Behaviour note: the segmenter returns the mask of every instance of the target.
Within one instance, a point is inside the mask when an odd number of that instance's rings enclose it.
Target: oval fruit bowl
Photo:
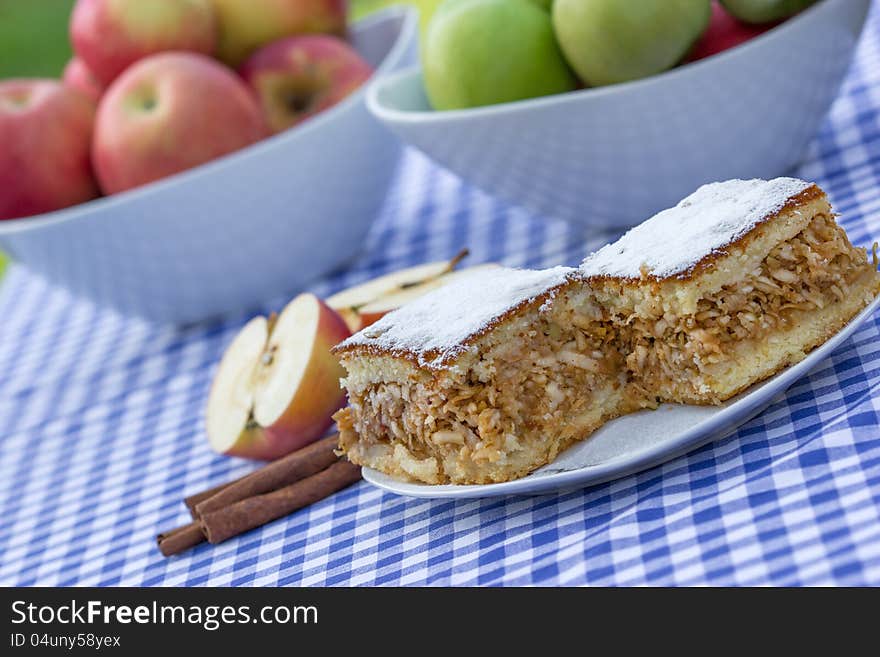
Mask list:
[[[345,262],[357,252],[384,199],[401,151],[398,142],[367,113],[362,88],[335,107],[299,126],[225,157],[143,187],[43,215],[0,222],[0,248],[33,271],[97,303],[157,321],[189,322],[251,307],[270,298],[293,291]],[[413,10],[390,8],[352,25],[350,39],[378,76],[397,70],[414,61],[418,20]]]
[[[367,92],[368,109],[400,137],[469,182],[498,197],[540,214],[598,228],[632,226],[663,208],[671,206],[703,183],[732,178],[771,178],[796,165],[838,91],[867,13],[871,0],[823,0],[790,20],[742,45],[709,58],[638,81],[474,109],[431,111],[418,66],[376,81]]]

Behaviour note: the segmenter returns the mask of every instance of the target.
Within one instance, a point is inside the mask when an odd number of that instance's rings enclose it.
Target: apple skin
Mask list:
[[[642,78],[667,70],[681,61],[708,25],[711,13],[711,0],[640,0],[636,2],[622,2],[618,0],[554,0],[552,16],[557,37],[569,63],[585,83],[594,86],[613,84]]]
[[[507,102],[570,91],[576,88],[577,82],[568,67],[554,37],[549,14],[531,0],[447,0],[438,9],[429,23],[422,50],[422,61],[427,94],[435,110],[461,109]]]
[[[210,55],[214,53],[216,42],[215,16],[209,0],[78,0],[71,15],[70,36],[74,50],[102,84],[107,85],[134,62],[149,55],[164,51],[192,51]]]
[[[759,24],[777,21],[787,18],[814,4],[816,0],[720,0],[728,12],[741,21],[754,24]]]
[[[62,76],[63,83],[72,89],[76,90],[90,98],[93,102],[97,103],[104,91],[104,87],[97,79],[80,58],[74,57],[67,64],[64,69]]]
[[[347,0],[212,0],[219,29],[217,56],[231,66],[237,67],[252,53],[264,46],[283,37],[319,33],[344,36],[346,32],[347,13],[348,5]]]
[[[124,72],[104,94],[98,108],[93,141],[93,162],[102,191],[111,194],[130,189],[193,167],[249,145],[266,136],[267,131],[257,102],[247,86],[230,70],[204,55],[172,52],[154,55],[139,61]]]
[[[239,71],[242,78],[252,87],[259,99],[268,126],[274,132],[280,132],[330,108],[359,88],[372,74],[372,68],[353,48],[340,38],[328,35],[305,35],[281,39],[260,49],[247,60]]]
[[[259,460],[273,460],[301,448],[323,436],[333,421],[331,416],[346,404],[346,394],[340,385],[340,379],[346,375],[336,356],[331,353],[332,348],[352,334],[341,316],[312,294],[304,294],[290,303],[307,301],[318,304],[319,317],[309,358],[302,375],[301,383],[283,414],[270,426],[245,429],[234,446],[224,453]]]
[[[272,426],[264,427],[266,449],[256,458],[273,459],[301,448],[321,437],[333,423],[333,414],[345,406],[347,399],[346,393],[339,384],[339,380],[345,376],[345,371],[330,350],[351,335],[345,322],[334,310],[319,300],[321,307],[321,317],[312,354],[302,380],[309,385],[300,387],[284,414]]]
[[[357,330],[359,331],[370,326],[392,311],[397,309],[392,308],[387,310],[383,310],[378,312],[365,312],[359,314],[359,320],[360,322]]]
[[[711,19],[708,27],[701,37],[693,47],[687,59],[689,61],[696,61],[719,53],[741,44],[771,29],[773,25],[752,25],[741,22],[729,14],[717,2],[713,2]]]
[[[55,80],[13,79],[0,82],[0,200],[0,219],[9,219],[53,211],[95,198],[99,193],[92,171],[89,154],[95,111],[94,103],[82,94]]]

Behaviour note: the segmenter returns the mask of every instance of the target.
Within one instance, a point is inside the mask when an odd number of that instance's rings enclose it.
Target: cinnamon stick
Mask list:
[[[227,489],[233,489],[206,508],[216,508],[249,496],[272,490],[317,472],[335,462],[335,455],[331,457],[338,443],[338,433],[334,433],[321,440],[277,460],[259,470],[252,472],[232,481],[221,484],[209,489],[186,497],[184,502],[194,520],[198,519],[197,506]],[[284,476],[286,470],[290,477]]]
[[[334,451],[338,445],[338,434],[333,434],[298,450],[230,483],[220,487],[216,492],[197,501],[191,511],[195,519],[199,519],[206,513],[222,508],[251,497],[273,491],[316,474],[339,460]]]
[[[176,528],[168,532],[163,532],[157,536],[157,541],[159,549],[164,556],[171,556],[191,548],[205,541],[206,537],[200,523],[193,521],[187,525]]]
[[[319,500],[360,479],[360,468],[336,456],[335,452],[338,442],[338,434],[333,434],[233,481],[187,497],[185,501],[194,519],[191,523],[157,535],[158,546],[164,557],[178,554],[208,539],[213,543],[217,543],[276,519]]]
[[[215,495],[229,486],[241,481],[245,477],[242,477],[234,481],[221,484],[207,490],[189,496],[184,499],[184,503],[190,512],[193,519],[197,519],[195,508],[201,502]]]
[[[361,478],[361,468],[345,460],[338,460],[336,463],[316,474],[271,492],[246,498],[224,507],[201,513],[201,527],[209,542],[216,544],[281,517],[323,499],[357,481]]]

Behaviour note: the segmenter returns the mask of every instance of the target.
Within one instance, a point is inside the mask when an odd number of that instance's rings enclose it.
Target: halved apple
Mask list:
[[[389,312],[397,309],[431,291],[446,285],[462,276],[481,270],[496,268],[500,266],[492,262],[459,270],[447,272],[418,284],[406,287],[391,293],[384,295],[377,299],[360,307],[357,312],[360,321],[356,330],[360,330],[372,324]]]
[[[344,371],[330,349],[351,334],[344,320],[332,309],[312,294],[301,294],[288,304],[277,318],[256,317],[246,324],[225,352],[215,376],[209,397],[206,414],[206,427],[211,446],[220,453],[257,459],[270,460],[294,451],[319,438],[332,423],[331,415],[345,404],[345,394],[338,382]]]
[[[326,303],[341,315],[352,332],[356,332],[365,326],[361,320],[359,311],[362,307],[377,301],[383,297],[396,294],[409,288],[416,287],[451,272],[463,258],[467,256],[468,252],[465,248],[450,260],[429,263],[395,271],[341,291],[327,298]]]

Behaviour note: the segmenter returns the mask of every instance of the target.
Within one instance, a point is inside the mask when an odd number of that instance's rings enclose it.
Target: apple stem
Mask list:
[[[271,336],[272,333],[278,318],[278,312],[271,312],[267,319],[267,335]]]
[[[420,285],[427,281],[436,279],[452,271],[463,259],[469,255],[469,249],[465,248],[457,253],[447,264],[444,270],[439,274],[430,278],[421,280],[405,282],[400,285],[400,289],[406,289]]]
[[[447,271],[451,271],[465,258],[469,255],[469,248],[463,248],[450,260]]]

